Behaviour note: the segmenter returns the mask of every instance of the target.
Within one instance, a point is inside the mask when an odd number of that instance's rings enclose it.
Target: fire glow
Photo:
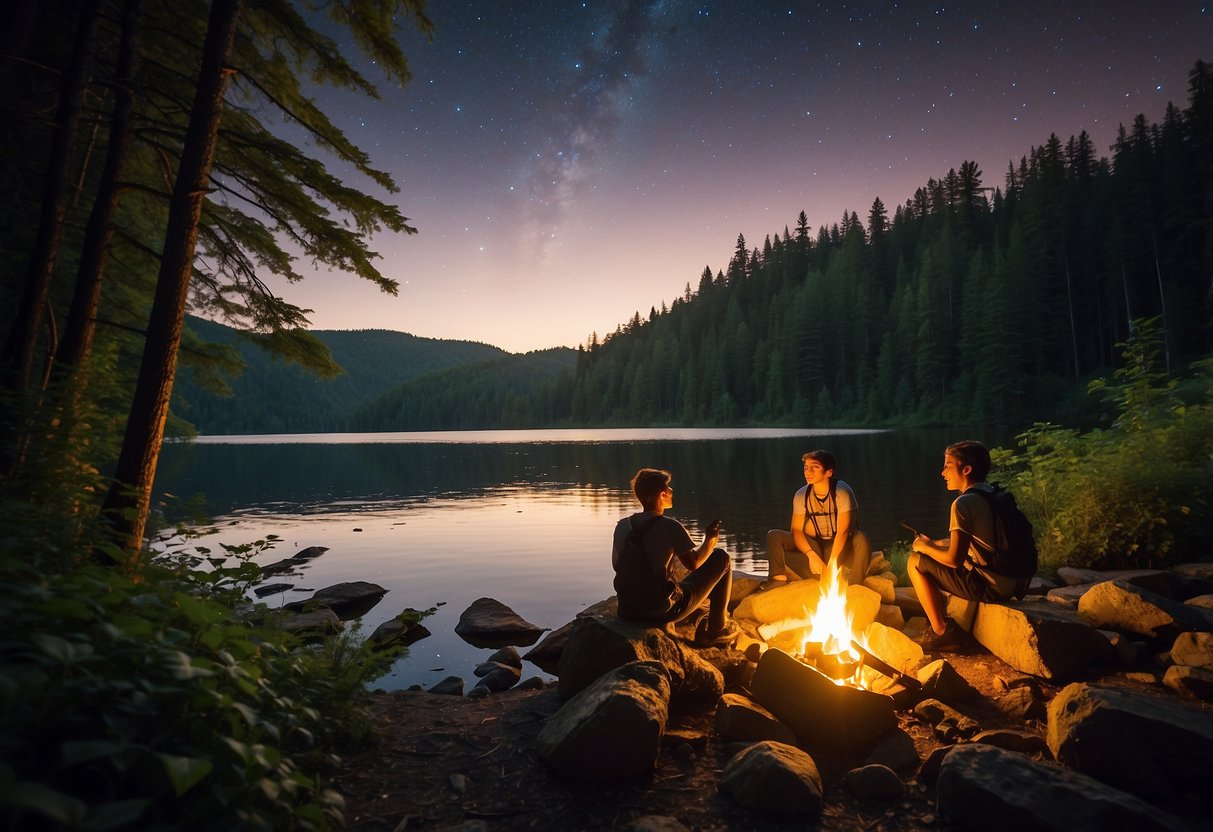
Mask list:
[[[866,688],[863,677],[863,654],[855,647],[863,636],[854,632],[853,625],[854,614],[847,608],[847,585],[836,562],[830,560],[822,576],[820,596],[816,609],[808,618],[809,624],[802,641],[801,660],[816,666],[838,685],[848,684],[854,687]]]

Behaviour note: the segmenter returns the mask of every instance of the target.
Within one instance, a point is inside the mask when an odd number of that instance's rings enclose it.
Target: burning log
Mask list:
[[[794,731],[799,744],[809,749],[823,748],[844,753],[866,753],[880,737],[896,725],[895,702],[891,696],[836,683],[825,674],[778,649],[769,649],[760,659],[751,684],[752,698]]]

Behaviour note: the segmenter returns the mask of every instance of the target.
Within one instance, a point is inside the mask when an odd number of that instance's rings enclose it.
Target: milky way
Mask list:
[[[724,269],[741,233],[751,249],[807,212],[811,227],[836,223],[847,210],[865,217],[876,196],[892,211],[919,187],[969,159],[979,162],[987,185],[1001,186],[1008,165],[1056,132],[1063,140],[1085,129],[1105,155],[1120,125],[1140,113],[1159,122],[1169,101],[1186,106],[1188,73],[1196,59],[1213,60],[1213,11],[1201,2],[853,3],[667,2],[429,3],[436,31],[432,44],[410,33],[405,42],[414,79],[403,88],[384,88],[381,103],[321,92],[320,99],[338,123],[402,186],[393,198],[421,232],[412,238],[376,238],[383,272],[401,282],[400,296],[391,299],[345,275],[321,274],[281,291],[287,299],[310,308],[315,328],[389,328],[426,336],[484,341],[517,352],[582,342],[695,287],[704,268]]]

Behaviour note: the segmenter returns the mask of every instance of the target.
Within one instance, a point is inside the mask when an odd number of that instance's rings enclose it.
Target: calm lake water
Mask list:
[[[671,515],[683,522],[697,541],[712,518],[722,519],[722,541],[740,569],[764,575],[766,530],[788,526],[792,493],[803,483],[801,453],[816,448],[830,449],[839,459],[838,476],[853,486],[859,503],[860,523],[877,550],[908,537],[897,524],[904,518],[935,537],[945,535],[949,496],[939,475],[943,446],[959,438],[977,438],[992,445],[1009,445],[1014,437],[996,431],[890,431],[673,429],[504,431],[209,437],[164,446],[156,486],[168,517],[178,517],[182,503],[201,502],[220,531],[202,545],[247,543],[273,533],[283,541],[256,560],[263,565],[290,556],[306,546],[325,546],[330,551],[305,565],[291,590],[262,599],[272,605],[308,597],[313,590],[344,581],[366,580],[390,591],[362,620],[366,634],[407,607],[439,609],[424,622],[433,635],[416,644],[376,686],[388,689],[430,685],[451,674],[474,684],[473,668],[493,651],[469,645],[452,632],[461,612],[479,597],[494,597],[537,626],[555,629],[613,593],[609,552],[611,533],[618,518],[638,509],[627,483],[640,466],[671,470],[677,495]],[[527,663],[522,675],[546,675]]]

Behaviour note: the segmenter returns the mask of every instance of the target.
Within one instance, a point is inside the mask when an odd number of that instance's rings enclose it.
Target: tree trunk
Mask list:
[[[141,366],[114,478],[103,507],[103,513],[113,525],[116,541],[127,552],[127,566],[138,564],[158,456],[162,444],[183,327],[200,215],[207,190],[227,83],[232,70],[225,65],[230,57],[242,0],[212,0],[196,91],[171,201],[161,261]]]
[[[16,317],[3,350],[3,384],[13,390],[22,390],[28,387],[44,309],[49,299],[49,291],[64,227],[68,192],[68,171],[71,147],[81,111],[86,80],[92,61],[100,0],[88,0],[81,11],[71,61],[61,89],[50,156],[43,186],[39,224]]]
[[[121,41],[114,79],[115,101],[110,126],[107,152],[100,185],[87,223],[76,279],[76,283],[63,337],[56,356],[56,363],[67,372],[84,365],[91,353],[96,317],[99,306],[106,251],[112,234],[113,222],[121,191],[119,186],[130,140],[135,101],[134,90],[134,65],[137,52],[136,37],[141,0],[127,0],[123,9]]]

